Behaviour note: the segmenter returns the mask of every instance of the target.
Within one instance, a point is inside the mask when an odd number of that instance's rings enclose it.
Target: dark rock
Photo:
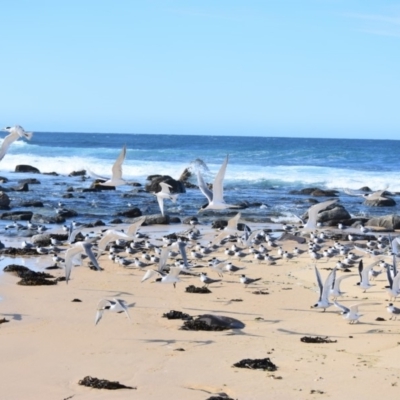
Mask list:
[[[63,218],[63,219],[68,218],[70,218],[78,216],[78,213],[76,211],[68,209],[62,209],[58,211],[57,216]]]
[[[244,323],[234,318],[217,315],[208,314],[204,314],[199,316],[195,319],[185,321],[184,325],[179,329],[186,330],[198,330],[215,331],[219,331],[233,329],[242,329],[246,326]]]
[[[3,219],[17,221],[27,221],[31,220],[33,213],[30,211],[17,211],[13,212],[3,213],[0,215],[0,219]]]
[[[43,224],[56,224],[63,223],[65,222],[65,218],[61,215],[49,216],[41,215],[43,214],[34,213],[31,218],[32,223]]]
[[[71,301],[73,302],[82,302],[82,300],[76,298]]]
[[[103,226],[107,225],[101,220],[98,220],[94,221],[91,225],[94,227]]]
[[[375,199],[369,200],[371,199],[366,198],[363,204],[370,207],[391,207],[396,206],[396,203],[394,199],[389,197],[386,197],[382,196],[381,198]]]
[[[306,240],[305,238],[300,236],[296,236],[290,233],[285,232],[276,240],[282,241],[291,240],[296,242],[300,244],[303,244],[307,241]]]
[[[22,207],[44,207],[44,206],[43,202],[39,201],[25,201],[27,202],[23,202],[19,205]]]
[[[337,197],[337,191],[333,190],[327,190],[317,189],[312,192],[311,193],[312,196],[318,197],[322,196],[327,197]]]
[[[145,190],[150,193],[156,193],[161,191],[160,183],[163,182],[171,186],[170,193],[185,193],[186,191],[184,184],[180,181],[178,181],[167,175],[152,175],[147,177],[148,182],[145,186]]]
[[[119,224],[124,223],[122,222],[124,221],[119,218],[114,218],[116,219],[112,219],[110,222],[110,224]]]
[[[87,376],[78,382],[78,384],[81,385],[93,388],[100,389],[116,390],[119,389],[136,389],[135,387],[131,387],[123,385],[116,381],[109,381],[104,379],[100,379],[88,376]]]
[[[320,336],[313,337],[305,336],[300,339],[300,341],[306,343],[335,343],[338,341],[336,340],[331,340],[326,337],[318,337]]]
[[[117,213],[118,216],[121,216],[129,218],[134,218],[142,216],[142,213],[140,209],[136,207],[135,207],[128,210],[120,212]]]
[[[71,172],[68,176],[70,177],[81,176],[85,176],[86,174],[86,170],[81,170],[79,171],[75,171]]]
[[[359,190],[359,191],[368,192],[372,192],[372,190],[367,186],[363,186],[365,187],[361,187]]]
[[[18,183],[21,184],[26,184],[24,183],[31,184],[41,184],[41,183],[38,179],[34,178],[30,178],[26,179],[18,180]]]
[[[6,183],[10,181],[5,177],[0,176],[0,183]]]
[[[17,186],[10,188],[11,191],[21,192],[25,192],[29,191],[29,185],[26,183],[22,183],[24,184],[21,184]]]
[[[41,174],[46,175],[55,176],[59,176],[59,174],[53,171],[54,172],[44,172]]]
[[[375,321],[382,322],[387,321],[385,319],[381,317],[377,317],[375,320]]]
[[[51,244],[51,235],[49,234],[38,234],[33,236],[32,235],[31,241],[33,245],[43,247],[47,246]]]
[[[90,189],[93,189],[97,191],[108,190],[115,190],[115,186],[105,186],[101,184],[105,182],[105,180],[97,179],[95,180],[94,180],[90,186]]]
[[[187,314],[180,311],[171,310],[170,312],[166,313],[163,314],[163,317],[169,319],[176,319],[189,320],[193,319],[193,317]]]
[[[175,216],[171,216],[169,222],[172,224],[176,223],[177,224],[181,223],[181,222],[180,218]]]
[[[39,169],[36,168],[32,166],[28,165],[17,165],[15,168],[15,172],[24,173],[40,173]]]
[[[4,191],[0,191],[0,209],[9,209],[10,202],[10,198],[9,197]]]
[[[393,230],[400,229],[400,218],[398,215],[392,214],[393,215],[388,215],[380,217],[376,217],[369,220],[365,223],[368,226],[385,228],[389,230]]]
[[[268,371],[275,371],[277,370],[277,366],[273,363],[271,362],[270,358],[265,358],[263,359],[244,359],[238,362],[233,365],[233,367],[254,369]]]
[[[75,198],[74,197],[74,195],[70,192],[63,194],[61,197],[65,199]]]
[[[154,215],[147,215],[145,221],[147,225],[152,225],[156,224],[167,225],[170,223],[170,218],[168,215],[162,216],[161,214],[158,214]]]
[[[0,324],[9,322],[10,321],[4,318],[3,318],[1,319],[0,320]]]
[[[70,193],[75,191],[73,187],[68,187],[66,190],[66,192]]]

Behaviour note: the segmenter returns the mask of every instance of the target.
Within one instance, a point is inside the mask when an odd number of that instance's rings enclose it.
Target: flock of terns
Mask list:
[[[138,231],[146,217],[141,217],[125,231],[112,229],[107,230],[99,235],[87,234],[83,241],[75,242],[75,238],[83,230],[72,226],[68,227],[70,233],[64,259],[53,249],[55,262],[63,262],[65,270],[65,279],[68,284],[74,265],[81,265],[81,255],[85,253],[96,270],[101,271],[98,258],[107,251],[110,259],[127,268],[138,268],[146,271],[141,282],[153,279],[160,283],[176,285],[180,281],[179,274],[198,275],[193,272],[199,261],[208,259],[208,266],[222,278],[224,272],[235,273],[244,269],[234,265],[232,259],[241,260],[252,255],[255,261],[273,264],[279,259],[288,260],[307,252],[314,263],[315,274],[319,292],[319,299],[313,307],[325,310],[333,305],[339,308],[344,318],[352,324],[358,322],[361,315],[358,310],[359,304],[347,307],[337,302],[337,298],[343,295],[340,289],[341,280],[355,275],[344,275],[337,278],[337,272],[358,265],[360,281],[357,285],[365,291],[373,286],[369,281],[385,271],[388,283],[387,290],[390,302],[387,307],[392,319],[396,319],[400,314],[400,309],[392,304],[400,294],[400,274],[397,270],[396,259],[400,254],[400,238],[378,236],[376,241],[368,240],[367,245],[344,245],[337,242],[332,247],[326,247],[324,231],[317,222],[319,212],[336,203],[336,199],[319,203],[309,208],[307,221],[299,228],[300,234],[307,233],[310,237],[307,251],[295,247],[292,252],[285,251],[263,228],[252,231],[246,225],[244,232],[239,232],[237,228],[240,217],[240,213],[229,220],[227,226],[209,243],[201,243],[201,232],[194,226],[184,235],[176,235],[175,239],[164,237],[164,246],[158,247]],[[227,155],[214,180],[212,190],[208,188],[199,170],[197,172],[198,186],[209,202],[198,211],[232,209],[237,207],[224,203],[223,182],[229,158]],[[95,179],[101,179],[104,186],[119,186],[127,183],[122,177],[122,165],[126,156],[125,145],[112,168],[111,178],[100,177],[88,169],[88,174]],[[102,299],[98,305],[95,320],[96,324],[100,321],[105,310],[126,314],[129,319],[128,307],[124,301],[119,299]],[[10,145],[19,138],[31,139],[33,134],[18,126],[3,128],[10,134],[4,139],[0,149],[0,160],[4,157]],[[343,257],[332,270],[324,282],[316,265],[319,259],[337,257]],[[167,199],[176,202],[178,195],[170,192],[171,186],[165,183],[160,183],[161,189],[156,195],[162,215],[164,215],[163,201]],[[199,275],[200,281],[206,286],[222,281],[208,277],[207,273],[203,272]],[[354,251],[366,253],[375,260],[364,268],[362,256],[355,255]],[[260,280],[241,274],[239,280],[245,287]],[[223,246],[226,259],[222,261],[211,255]],[[355,232],[349,227],[349,234],[366,235],[375,235],[362,227],[360,231]],[[172,265],[167,265],[168,259],[173,257],[177,260]],[[282,231],[292,229],[284,224],[279,224]],[[389,256],[392,260],[392,265],[383,260]],[[277,257],[273,257],[271,253],[276,249]],[[373,269],[377,265],[381,267],[380,271]],[[133,254],[137,256],[132,259],[128,257]],[[193,226],[198,221],[193,218]],[[342,231],[343,226],[339,226],[338,230]],[[317,229],[322,233],[316,234]],[[158,268],[149,268],[154,265]]]

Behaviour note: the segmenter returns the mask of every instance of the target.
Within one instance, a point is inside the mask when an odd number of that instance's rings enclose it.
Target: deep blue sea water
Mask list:
[[[82,133],[51,133],[35,132],[31,141],[19,140],[11,145],[8,152],[0,164],[0,175],[7,177],[11,182],[1,185],[5,188],[14,186],[19,179],[34,177],[42,181],[41,185],[30,185],[30,192],[22,193],[11,192],[13,210],[18,210],[18,204],[23,200],[40,199],[46,202],[46,209],[35,212],[52,213],[60,196],[65,193],[67,187],[81,188],[90,186],[91,181],[67,176],[73,171],[89,168],[98,175],[111,176],[111,166],[119,154],[123,145],[127,145],[127,156],[123,166],[124,179],[145,184],[147,176],[153,174],[165,174],[177,179],[185,168],[194,165],[195,160],[201,159],[209,169],[205,173],[206,181],[212,182],[226,155],[230,157],[225,179],[225,197],[228,204],[245,200],[267,204],[268,208],[253,207],[243,211],[242,215],[262,220],[267,217],[290,218],[291,212],[300,214],[309,207],[305,197],[290,195],[288,191],[308,187],[339,190],[341,203],[355,216],[381,215],[398,213],[398,207],[376,208],[365,207],[360,198],[347,195],[343,190],[348,189],[356,190],[367,185],[373,190],[383,189],[387,185],[390,192],[400,192],[399,169],[400,141],[378,140],[311,139],[303,138],[245,137]],[[125,198],[121,194],[131,193],[133,187],[121,186],[115,192],[83,193],[74,192],[74,198],[62,200],[67,206],[79,212],[79,220],[91,221],[98,217],[107,222],[119,211],[126,210],[129,203],[140,207],[145,214],[159,213],[155,197],[147,193]],[[177,205],[165,201],[166,213],[182,217],[195,214],[206,199],[197,189],[191,189],[180,196]],[[59,176],[17,174],[13,172],[17,164],[28,164],[36,167],[42,172],[58,172]],[[98,207],[90,206],[94,199]]]

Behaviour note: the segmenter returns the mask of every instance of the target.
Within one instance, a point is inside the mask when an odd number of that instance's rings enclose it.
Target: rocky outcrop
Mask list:
[[[10,199],[6,193],[2,191],[0,191],[0,209],[1,209],[5,210],[10,209]]]
[[[29,221],[32,217],[33,213],[30,211],[16,211],[12,212],[3,213],[0,215],[0,219],[10,220],[17,221],[21,221],[21,220],[25,221]]]
[[[145,190],[150,193],[156,193],[162,190],[159,184],[163,182],[171,186],[170,193],[184,193],[186,192],[184,184],[180,181],[178,181],[167,175],[151,175],[147,177],[148,182],[145,186]]]
[[[17,165],[15,168],[15,172],[24,173],[36,173],[40,174],[40,170],[35,167],[28,165]]]
[[[369,220],[366,223],[367,226],[384,228],[387,229],[391,230],[400,229],[400,218],[398,215],[392,214],[393,215],[389,215],[380,217],[376,217]]]
[[[142,213],[140,209],[136,207],[135,207],[128,210],[120,212],[117,213],[117,216],[121,216],[129,218],[134,218],[142,216]]]
[[[304,188],[300,190],[293,190],[289,192],[289,194],[304,195],[309,195],[317,197],[337,197],[338,195],[338,191],[334,190],[325,190],[318,188]]]
[[[389,197],[384,197],[383,194],[380,198],[369,200],[371,199],[366,198],[364,202],[364,205],[372,207],[389,207],[396,206],[396,203],[394,199]]]

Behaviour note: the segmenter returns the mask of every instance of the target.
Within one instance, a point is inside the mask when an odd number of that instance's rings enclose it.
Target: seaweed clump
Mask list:
[[[172,310],[167,313],[164,313],[163,316],[164,318],[171,319],[178,319],[187,320],[191,320],[194,318],[188,314],[178,311]]]
[[[275,371],[277,370],[277,366],[273,363],[271,362],[270,358],[266,358],[262,359],[244,359],[238,362],[233,365],[234,367],[243,368],[255,369],[260,370]]]
[[[86,377],[79,381],[79,385],[81,385],[93,388],[100,389],[116,390],[119,389],[136,389],[136,387],[131,387],[123,385],[116,381],[111,381],[104,379],[99,379],[94,377],[86,376]]]
[[[56,285],[58,281],[49,280],[55,278],[50,274],[42,272],[35,272],[24,266],[14,264],[10,264],[4,268],[4,272],[12,272],[22,279],[16,284],[28,286],[49,285]]]
[[[327,338],[329,337],[321,337],[317,336],[315,337],[305,336],[300,339],[300,341],[306,343],[335,343],[338,341],[336,340],[331,340]]]
[[[197,287],[193,285],[187,286],[185,291],[189,293],[204,293],[202,294],[213,293],[206,287]]]

